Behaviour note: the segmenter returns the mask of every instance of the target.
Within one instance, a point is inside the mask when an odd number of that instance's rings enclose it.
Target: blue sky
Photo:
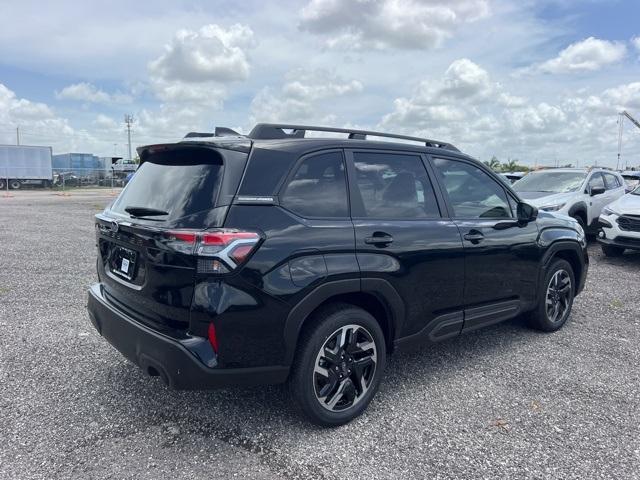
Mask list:
[[[52,145],[54,152],[85,151],[103,155],[126,153],[123,117],[126,112],[135,116],[134,145],[176,140],[191,130],[208,131],[216,124],[248,131],[256,121],[300,122],[379,129],[444,139],[483,160],[495,155],[500,159],[517,158],[528,164],[574,163],[615,165],[617,149],[617,112],[625,108],[640,118],[640,2],[631,0],[521,0],[310,0],[270,2],[170,1],[56,2],[55,7],[29,0],[0,4],[3,27],[0,31],[0,143],[15,143],[15,127],[20,127],[22,144]],[[640,131],[626,123],[623,160],[640,166]]]

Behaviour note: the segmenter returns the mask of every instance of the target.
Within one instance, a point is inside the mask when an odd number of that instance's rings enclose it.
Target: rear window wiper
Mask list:
[[[169,215],[169,212],[162,210],[153,208],[145,207],[132,206],[124,207],[124,211],[128,213],[133,216],[139,217],[152,216],[162,216]]]

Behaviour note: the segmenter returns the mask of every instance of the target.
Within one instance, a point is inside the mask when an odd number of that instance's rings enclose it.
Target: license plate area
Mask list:
[[[111,273],[130,281],[135,277],[137,262],[137,252],[127,248],[119,246],[114,246],[111,253],[109,265]]]

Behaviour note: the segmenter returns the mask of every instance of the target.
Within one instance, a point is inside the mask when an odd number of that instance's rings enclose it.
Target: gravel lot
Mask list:
[[[86,289],[96,279],[93,216],[112,199],[107,190],[56,195],[50,192],[19,192],[0,200],[0,477],[10,479],[45,478],[343,478],[640,478],[640,253],[613,260],[604,258],[596,244],[590,250],[592,260],[586,290],[576,301],[571,320],[562,331],[550,335],[529,331],[518,319],[410,354],[391,358],[381,390],[364,416],[345,427],[327,431],[309,426],[292,413],[282,387],[193,392],[171,392],[156,378],[147,377],[98,336],[85,315]]]

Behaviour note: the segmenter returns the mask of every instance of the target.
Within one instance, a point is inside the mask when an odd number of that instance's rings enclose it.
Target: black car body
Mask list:
[[[89,291],[88,313],[96,329],[131,361],[178,389],[198,389],[232,385],[267,384],[285,382],[297,367],[305,332],[320,313],[337,305],[357,308],[376,320],[385,339],[378,352],[391,352],[418,344],[439,341],[535,310],[547,294],[545,280],[550,265],[560,260],[570,265],[574,281],[569,288],[574,296],[583,290],[588,264],[584,234],[573,219],[540,212],[528,206],[488,168],[447,144],[423,140],[421,145],[365,140],[367,132],[348,131],[349,138],[302,138],[306,131],[319,128],[258,125],[249,136],[192,136],[179,143],[139,148],[141,167],[117,200],[96,218],[99,281]],[[346,414],[334,421],[314,420],[327,424],[343,423],[354,416]],[[340,377],[352,371],[342,363]],[[480,201],[489,203],[477,212]]]

